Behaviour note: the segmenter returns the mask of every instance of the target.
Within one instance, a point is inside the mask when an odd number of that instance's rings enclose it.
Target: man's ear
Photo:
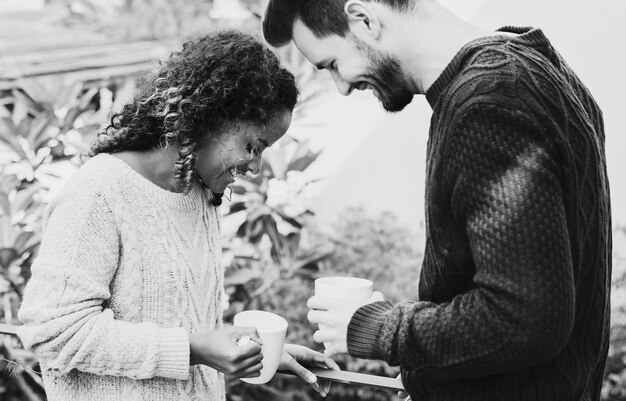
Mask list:
[[[372,39],[378,39],[381,33],[381,23],[372,2],[359,0],[348,0],[345,4],[344,11],[348,19],[348,23],[353,34],[354,34],[362,40],[368,40],[363,36],[368,36]]]

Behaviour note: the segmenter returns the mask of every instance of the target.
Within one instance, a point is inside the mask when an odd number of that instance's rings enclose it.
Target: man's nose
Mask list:
[[[331,76],[338,90],[342,95],[346,96],[350,95],[353,89],[352,85],[346,81],[341,78],[336,72],[331,72]]]

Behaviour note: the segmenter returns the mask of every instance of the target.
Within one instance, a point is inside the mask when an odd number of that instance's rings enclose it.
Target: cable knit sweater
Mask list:
[[[455,400],[488,401],[598,401],[608,347],[611,235],[609,194],[604,153],[604,136],[601,112],[590,94],[538,29],[503,28],[521,35],[514,37],[503,35],[476,40],[464,46],[425,95],[433,108],[428,148],[426,182],[427,242],[420,281],[419,301],[402,303],[381,302],[361,307],[352,318],[348,330],[348,349],[353,356],[382,359],[401,366],[403,383],[415,401]]]
[[[116,157],[102,153],[88,160],[45,211],[42,246],[32,268],[32,277],[27,285],[19,316],[24,325],[17,331],[25,346],[34,350],[40,359],[48,401],[217,400],[225,399],[223,379],[216,370],[202,366],[190,367],[188,333],[209,330],[222,325],[223,273],[221,265],[220,218],[204,190],[196,186],[186,195],[169,192],[153,184]]]

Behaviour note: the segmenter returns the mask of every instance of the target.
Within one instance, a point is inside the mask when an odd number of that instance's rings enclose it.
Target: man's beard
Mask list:
[[[384,109],[389,112],[397,112],[402,110],[412,101],[413,93],[408,89],[403,81],[403,74],[399,62],[394,58],[376,51],[364,42],[354,36],[357,47],[369,59],[369,64],[366,70],[366,75],[372,80]]]

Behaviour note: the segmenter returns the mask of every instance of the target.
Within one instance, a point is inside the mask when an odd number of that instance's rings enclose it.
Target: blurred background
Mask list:
[[[431,110],[423,97],[417,97],[403,112],[387,115],[369,93],[356,92],[347,99],[338,94],[327,73],[311,67],[292,46],[274,50],[295,75],[302,93],[288,135],[266,154],[263,172],[254,180],[236,183],[224,207],[224,259],[229,306],[226,321],[242,309],[262,309],[277,312],[289,320],[288,340],[319,349],[310,339],[314,329],[306,320],[306,301],[312,294],[315,277],[339,274],[371,278],[376,288],[394,301],[415,299],[423,246],[423,199],[426,145]],[[0,0],[0,322],[18,324],[16,314],[31,264],[39,246],[42,213],[47,203],[79,166],[90,141],[110,116],[128,101],[138,79],[193,35],[216,28],[235,27],[259,35],[266,0]],[[626,135],[622,134],[626,119],[621,98],[626,91],[621,67],[626,65],[626,52],[620,27],[626,13],[626,3],[620,0],[551,0],[439,0],[462,18],[490,29],[511,25],[540,27],[589,88],[604,111],[614,224],[614,240],[611,351],[602,395],[604,400],[626,400],[626,285],[626,181],[621,176],[626,169]],[[0,335],[0,400],[45,400],[37,361],[14,337]],[[256,386],[229,380],[229,400],[310,400],[319,398],[297,379],[278,375],[268,385]],[[397,400],[392,391],[335,383],[328,400]],[[344,356],[337,359],[343,369],[393,377],[399,371],[382,362],[358,360]]]

